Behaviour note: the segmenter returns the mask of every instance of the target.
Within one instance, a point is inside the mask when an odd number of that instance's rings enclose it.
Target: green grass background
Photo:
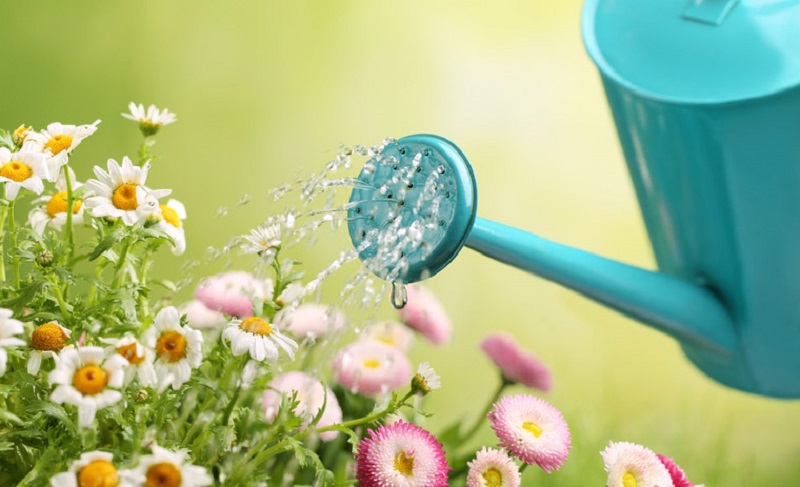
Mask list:
[[[178,114],[179,122],[162,130],[150,186],[171,187],[188,208],[186,258],[177,260],[165,252],[156,273],[173,278],[187,259],[202,259],[208,245],[221,246],[228,236],[243,233],[279,209],[265,194],[269,188],[331,160],[339,144],[374,143],[385,137],[424,132],[441,134],[458,143],[472,161],[479,184],[481,214],[596,253],[651,268],[654,263],[596,71],[582,48],[579,29],[580,2],[270,1],[163,0],[130,2],[81,0],[69,2],[4,2],[0,5],[2,57],[0,83],[0,126],[12,129],[23,122],[42,128],[47,122],[84,123],[104,119],[97,134],[83,144],[73,160],[81,179],[87,179],[92,165],[135,154],[140,135],[120,114],[130,100],[165,106]],[[563,470],[550,476],[529,468],[525,485],[560,486],[603,485],[605,477],[599,452],[611,439],[638,442],[677,459],[693,480],[718,487],[800,485],[800,403],[760,398],[720,387],[690,366],[674,341],[559,287],[466,250],[448,268],[428,283],[449,309],[456,328],[453,343],[440,350],[420,342],[413,352],[413,360],[428,360],[441,373],[445,388],[430,399],[428,425],[434,431],[455,418],[477,414],[496,385],[496,373],[477,346],[489,331],[506,330],[553,367],[556,388],[545,397],[563,411],[571,425],[575,446]],[[298,256],[311,268],[323,266],[344,244],[341,234]],[[494,442],[487,427],[474,446]],[[243,193],[253,196],[250,205],[235,206]],[[219,207],[232,208],[226,218],[215,216]],[[210,273],[223,264],[217,261],[202,270]]]

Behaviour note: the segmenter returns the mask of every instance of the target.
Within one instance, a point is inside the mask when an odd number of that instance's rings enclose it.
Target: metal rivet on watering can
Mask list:
[[[786,398],[800,397],[800,217],[800,27],[800,0],[753,1],[589,0],[584,7],[583,28],[588,51],[598,65],[648,231],[661,272],[647,271],[555,243],[524,231],[476,217],[477,191],[471,166],[457,146],[439,136],[425,135],[405,137],[386,149],[394,161],[391,168],[365,169],[359,177],[368,189],[355,189],[350,199],[369,210],[370,220],[350,212],[350,235],[367,267],[380,277],[396,282],[413,282],[437,274],[465,245],[493,258],[560,283],[678,339],[688,358],[710,377],[729,386],[758,394]],[[403,206],[387,202],[375,188],[406,191]]]

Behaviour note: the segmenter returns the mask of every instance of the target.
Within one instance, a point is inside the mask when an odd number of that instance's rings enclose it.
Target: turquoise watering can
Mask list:
[[[378,276],[394,282],[410,283],[430,277],[450,263],[464,245],[495,259],[562,284],[677,339],[689,359],[711,378],[736,389],[779,398],[800,398],[800,0],[588,0],[584,7],[583,30],[588,52],[598,66],[660,271],[648,271],[546,240],[531,233],[477,217],[477,186],[467,158],[452,142],[434,135],[410,135],[384,147],[382,154],[366,164],[359,177],[362,183],[352,193],[348,212],[350,236],[366,266]]]

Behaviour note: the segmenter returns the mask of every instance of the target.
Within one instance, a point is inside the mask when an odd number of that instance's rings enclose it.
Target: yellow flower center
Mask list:
[[[185,337],[177,331],[170,330],[162,333],[156,345],[156,351],[160,359],[167,362],[176,362],[185,357],[186,346],[187,344]]]
[[[67,202],[67,192],[61,191],[52,196],[45,207],[50,218],[54,218],[57,214],[66,212],[68,207]],[[77,214],[82,205],[82,201],[79,199],[73,199],[73,214]]]
[[[395,337],[387,334],[381,334],[376,337],[375,336],[376,340],[391,346],[395,346],[397,345],[397,341]]]
[[[502,474],[497,470],[493,468],[490,468],[482,474],[482,476],[486,483],[486,487],[502,487],[503,481]]]
[[[137,345],[135,342],[130,344],[122,346],[117,349],[117,353],[124,357],[131,365],[137,365],[143,362],[145,357],[142,354],[141,356],[137,354]]]
[[[96,460],[83,467],[77,475],[78,487],[116,487],[119,483],[119,476],[115,467],[109,462],[102,460]]]
[[[162,216],[166,222],[177,228],[181,228],[181,222],[180,218],[177,213],[174,209],[162,204],[160,205]]]
[[[375,359],[368,359],[363,361],[363,365],[365,368],[376,369],[380,367],[380,361]]]
[[[137,184],[126,184],[119,185],[114,191],[112,197],[112,202],[115,207],[122,210],[136,210],[138,203],[136,194]]]
[[[250,333],[263,336],[268,336],[273,333],[273,329],[267,321],[257,317],[250,317],[242,321],[239,326],[241,330]]]
[[[394,468],[404,476],[409,476],[413,474],[414,463],[414,459],[406,456],[405,452],[401,451],[395,456],[394,463]]]
[[[56,135],[49,139],[47,143],[45,144],[45,148],[49,148],[54,156],[61,152],[70,148],[74,139],[68,135],[62,134],[60,135]]]
[[[412,382],[425,394],[431,393],[431,389],[426,380],[422,375],[418,373],[413,377]]]
[[[11,161],[0,167],[0,176],[7,178],[16,182],[21,182],[31,177],[33,173],[30,167],[23,163],[15,161]]]
[[[535,423],[531,422],[525,422],[522,426],[525,430],[531,433],[537,438],[539,438],[542,433],[542,429]]]
[[[32,128],[32,127],[22,124],[15,130],[12,137],[15,144],[20,145],[24,142],[27,137],[28,133]]]
[[[108,373],[100,367],[95,365],[88,365],[78,369],[73,376],[73,386],[80,392],[85,395],[93,395],[102,392],[106,387],[108,380]]]
[[[42,351],[58,350],[63,347],[66,342],[68,337],[61,327],[54,323],[45,323],[34,329],[31,335],[31,345],[34,349]]]
[[[152,465],[147,469],[145,487],[180,487],[182,483],[182,475],[180,469],[175,466],[174,464],[165,462]]]
[[[622,479],[623,487],[636,487],[637,483],[635,477],[632,473],[628,471],[624,474]]]

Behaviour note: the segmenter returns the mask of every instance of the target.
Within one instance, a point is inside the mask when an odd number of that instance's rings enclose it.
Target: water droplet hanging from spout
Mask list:
[[[399,310],[403,308],[407,303],[407,294],[405,285],[401,282],[392,282],[392,288],[391,301],[394,308]]]

